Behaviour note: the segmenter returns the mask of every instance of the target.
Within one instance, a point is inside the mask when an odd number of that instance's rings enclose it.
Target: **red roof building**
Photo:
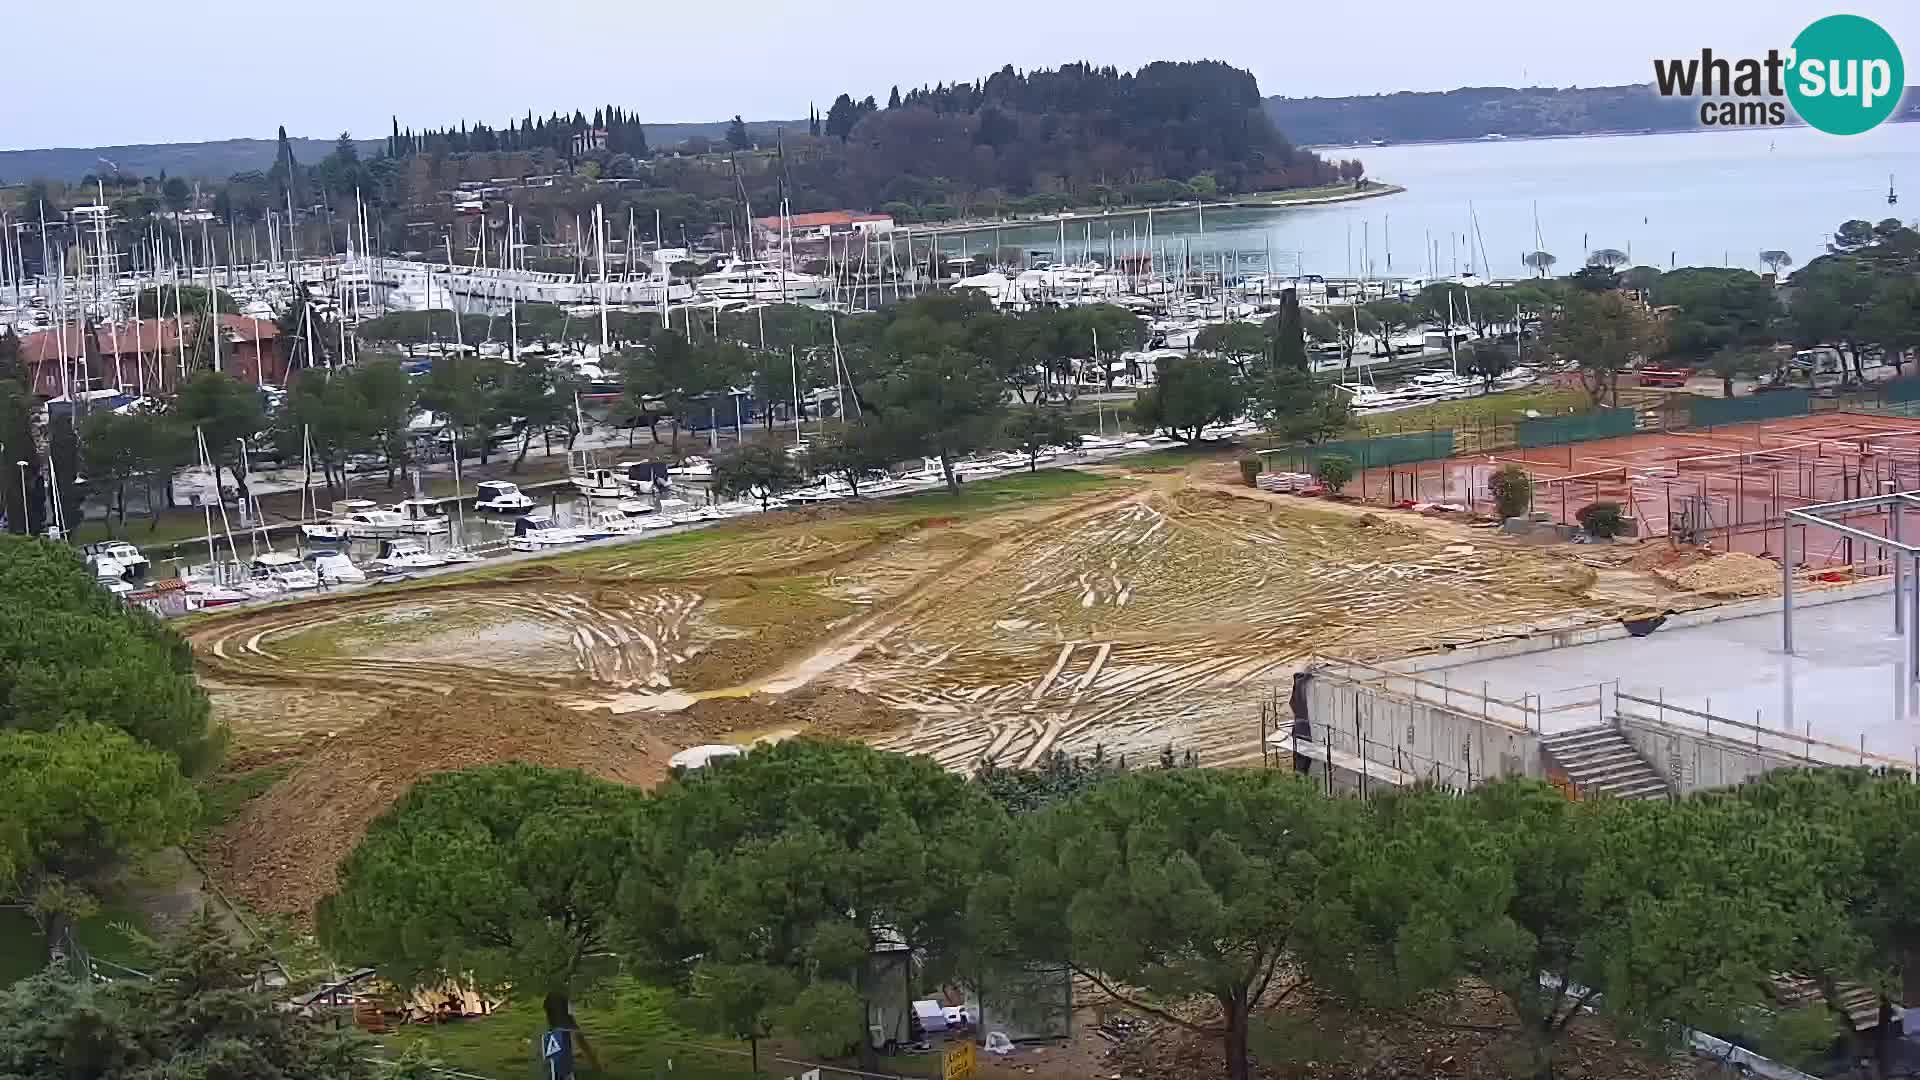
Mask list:
[[[770,237],[778,238],[784,230],[791,237],[812,239],[845,235],[852,232],[879,233],[890,232],[895,225],[890,215],[840,210],[789,215],[784,218],[777,216],[756,219],[757,228]]]
[[[60,396],[68,389],[144,388],[147,393],[171,393],[181,381],[180,322],[162,317],[93,328],[90,349],[86,329],[77,322],[22,338],[22,359],[30,374],[33,394],[48,398]],[[242,315],[222,314],[219,369],[248,383],[284,385],[288,372],[287,354],[275,322]],[[193,346],[199,328],[195,318],[183,322],[188,341],[186,360],[189,366],[204,366],[212,357],[197,358]],[[63,355],[68,365],[63,377],[60,362]]]

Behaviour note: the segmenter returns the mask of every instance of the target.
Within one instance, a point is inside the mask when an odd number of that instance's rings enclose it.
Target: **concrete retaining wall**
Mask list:
[[[1442,696],[1431,688],[1412,685],[1400,688],[1345,676],[1336,668],[1316,670],[1307,683],[1308,717],[1315,747],[1331,747],[1337,772],[1359,773],[1361,762],[1382,768],[1374,779],[1389,782],[1428,780],[1463,790],[1491,776],[1544,776],[1538,733],[1488,713],[1482,702],[1456,692],[1457,705],[1427,698]],[[1300,748],[1311,756],[1312,748]]]
[[[1615,719],[1615,725],[1678,795],[1684,795],[1708,789],[1730,787],[1783,767],[1803,767],[1814,763],[1788,754],[1744,744],[1734,740],[1648,719],[1622,716]]]

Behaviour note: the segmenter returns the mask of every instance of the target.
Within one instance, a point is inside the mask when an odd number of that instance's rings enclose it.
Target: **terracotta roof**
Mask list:
[[[76,323],[68,323],[57,329],[33,332],[21,339],[21,359],[26,365],[33,366],[48,363],[57,363],[63,354],[61,336],[65,336],[64,355],[70,359],[84,355],[84,344],[83,327]]]
[[[835,226],[849,226],[856,223],[892,220],[889,215],[848,211],[828,211],[790,215],[785,220],[786,227],[793,229],[812,229]],[[784,224],[781,216],[758,218],[757,223],[768,230],[780,230]]]

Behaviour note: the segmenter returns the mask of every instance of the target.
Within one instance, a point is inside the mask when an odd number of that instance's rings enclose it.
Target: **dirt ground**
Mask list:
[[[1055,750],[1150,755],[1171,744],[1214,766],[1259,759],[1258,704],[1315,655],[1379,661],[1430,648],[1640,615],[1679,596],[1624,549],[1525,546],[1466,520],[1360,508],[1256,492],[1239,485],[1232,461],[1206,460],[1137,474],[1108,466],[1113,482],[1002,501],[906,502],[771,515],[748,524],[582,552],[397,590],[368,590],[206,618],[186,625],[218,717],[233,728],[240,754],[286,753],[299,763],[285,780],[249,805],[219,839],[214,877],[269,911],[305,911],[331,887],[332,868],[372,818],[415,779],[437,769],[513,759],[576,767],[641,785],[659,779],[669,754],[687,745],[821,732],[925,754],[964,772],[986,759],[1025,764]]]
[[[416,781],[430,773],[495,762],[520,761],[584,771],[611,780],[643,787],[658,783],[667,773],[667,760],[680,743],[701,735],[686,716],[657,717],[653,723],[525,700],[508,703],[482,692],[464,691],[445,696],[423,695],[391,703],[370,721],[336,736],[310,735],[306,745],[244,755],[229,767],[245,769],[291,759],[298,762],[283,781],[251,801],[210,840],[207,853],[210,870],[223,885],[256,910],[304,917],[335,885],[334,870],[372,822]]]

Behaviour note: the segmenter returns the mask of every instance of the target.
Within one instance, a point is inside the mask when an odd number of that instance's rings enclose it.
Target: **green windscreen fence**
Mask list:
[[[1689,402],[1689,425],[1693,427],[1713,427],[1753,422],[1808,414],[1811,409],[1811,390],[1800,389],[1773,392],[1738,398],[1696,398]]]
[[[1268,469],[1289,465],[1297,471],[1310,471],[1314,463],[1327,456],[1341,456],[1351,460],[1356,468],[1371,468],[1448,458],[1454,453],[1454,434],[1451,428],[1417,433],[1333,441],[1309,446],[1297,446],[1275,451],[1267,456]]]
[[[1601,409],[1567,416],[1523,419],[1516,422],[1516,443],[1521,448],[1553,446],[1630,435],[1637,429],[1637,415],[1632,409]]]
[[[1889,403],[1903,403],[1920,401],[1920,377],[1896,378],[1886,384],[1883,391],[1885,401]]]

